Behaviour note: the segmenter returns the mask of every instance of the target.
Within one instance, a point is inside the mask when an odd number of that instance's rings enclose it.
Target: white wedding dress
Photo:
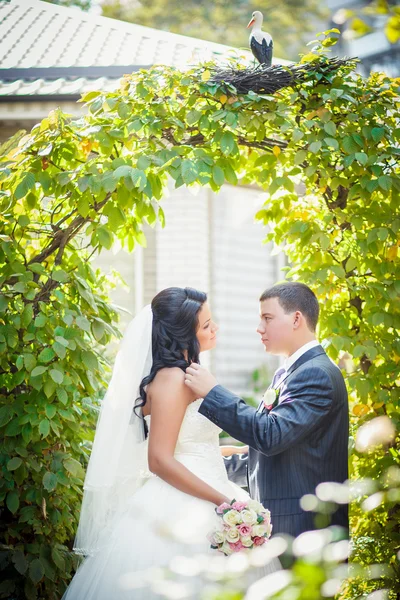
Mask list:
[[[86,556],[61,600],[150,600],[163,598],[158,593],[157,575],[161,568],[167,567],[175,557],[185,557],[183,559],[200,554],[208,556],[223,555],[212,549],[206,536],[216,523],[215,505],[189,495],[170,485],[160,478],[149,473],[144,485],[133,493],[127,511],[116,519],[110,531],[105,533],[100,549],[92,556]],[[201,479],[231,499],[245,500],[250,497],[244,490],[228,480],[219,445],[219,428],[197,411],[203,399],[197,399],[188,406],[182,423],[175,451],[175,458]],[[197,593],[201,588],[200,576],[196,577],[184,577],[186,583],[194,588],[190,598],[198,598]],[[267,566],[261,575],[278,569],[276,563]],[[150,417],[146,417],[147,423],[150,428]]]

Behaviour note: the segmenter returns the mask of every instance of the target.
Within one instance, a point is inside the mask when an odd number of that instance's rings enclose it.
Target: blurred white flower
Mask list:
[[[366,452],[379,446],[391,443],[394,439],[396,434],[396,430],[394,425],[388,416],[379,416],[367,422],[358,429],[356,437],[356,449],[360,452]]]

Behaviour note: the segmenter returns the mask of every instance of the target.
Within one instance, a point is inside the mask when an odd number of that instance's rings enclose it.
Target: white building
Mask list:
[[[124,252],[103,251],[94,262],[106,271],[113,268],[120,272],[129,286],[129,293],[120,286],[113,295],[113,300],[132,314],[163,288],[171,286],[192,286],[208,292],[213,315],[220,327],[218,347],[204,361],[213,369],[221,383],[240,393],[248,393],[252,371],[270,360],[271,372],[276,366],[276,359],[267,359],[257,333],[259,295],[268,286],[281,279],[282,255],[271,256],[271,247],[262,244],[266,232],[260,224],[254,222],[254,215],[263,202],[262,192],[255,188],[225,186],[218,195],[207,188],[174,190],[172,186],[163,202],[167,227],[146,228],[148,246],[130,255]],[[29,129],[57,106],[73,115],[82,114],[82,106],[76,103],[82,93],[92,89],[115,89],[122,75],[156,63],[174,65],[182,68],[203,59],[221,59],[230,49],[224,46],[93,15],[35,0],[13,0],[0,3],[0,139],[4,140],[20,128]]]

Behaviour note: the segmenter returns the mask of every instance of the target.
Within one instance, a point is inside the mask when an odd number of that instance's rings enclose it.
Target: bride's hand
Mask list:
[[[221,495],[219,500],[216,504],[217,507],[225,503],[229,504],[233,501],[227,497],[223,495]]]
[[[227,445],[225,446],[221,446],[221,452],[222,456],[229,457],[233,455],[234,454],[243,454],[248,453],[250,447],[246,446],[239,446]]]

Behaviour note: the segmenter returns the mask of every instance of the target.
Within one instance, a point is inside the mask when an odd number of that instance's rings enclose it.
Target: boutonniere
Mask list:
[[[263,402],[264,406],[267,410],[271,410],[273,408],[278,404],[279,394],[280,390],[271,388],[264,393],[263,398]]]

